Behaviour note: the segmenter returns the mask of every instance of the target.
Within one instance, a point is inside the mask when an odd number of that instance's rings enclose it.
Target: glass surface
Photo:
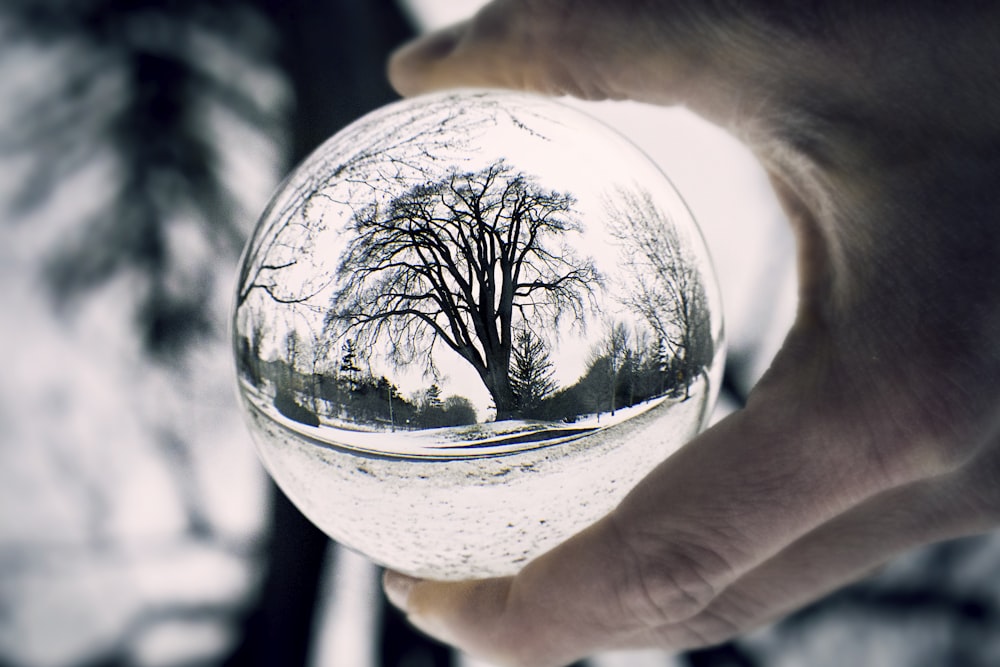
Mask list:
[[[663,174],[635,147],[600,123],[556,101],[510,92],[459,91],[401,101],[365,116],[320,146],[279,188],[253,234],[241,264],[233,317],[239,391],[260,456],[273,478],[304,514],[334,539],[394,569],[421,577],[455,579],[508,574],[610,511],[639,479],[703,428],[717,393],[724,351],[718,290],[700,234],[684,203]]]

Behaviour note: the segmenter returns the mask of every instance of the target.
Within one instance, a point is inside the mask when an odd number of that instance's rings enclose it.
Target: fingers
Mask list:
[[[389,68],[390,80],[405,95],[439,88],[464,86],[515,88],[554,94],[567,92],[585,80],[586,58],[578,58],[573,66],[562,51],[569,48],[579,55],[598,48],[596,32],[588,22],[578,22],[578,29],[570,36],[564,21],[570,18],[564,3],[501,0],[487,5],[470,20],[426,37],[402,49],[391,59]]]
[[[409,609],[413,622],[429,633],[502,665],[561,665],[602,648],[651,647],[678,650],[722,642],[775,619],[843,585],[859,579],[900,552],[925,543],[980,532],[995,524],[1000,508],[1000,456],[996,453],[960,470],[890,489],[819,525],[725,586],[722,578],[711,579],[704,561],[720,560],[709,547],[698,549],[675,540],[672,559],[662,549],[660,562],[643,561],[624,537],[622,528],[613,519],[606,520],[533,563],[517,578],[448,584],[402,581],[411,587],[408,603],[392,593],[399,582],[387,577],[387,587],[395,602]]]
[[[810,532],[740,578],[718,596],[700,613],[681,623],[664,625],[623,640],[628,645],[666,647],[676,650],[721,642],[781,617],[835,589],[864,577],[903,551],[923,544],[982,532],[994,526],[1000,503],[1000,491],[995,484],[996,462],[983,461],[974,468],[896,488],[879,495]]]
[[[600,82],[593,81],[592,61],[585,55],[605,48],[599,33],[590,22],[576,22],[577,29],[570,35],[564,22],[572,18],[563,3],[518,2],[502,1],[489,4],[469,21],[428,36],[402,49],[390,61],[390,80],[405,95],[439,88],[460,86],[514,88],[552,94],[574,94],[584,97],[607,97],[608,91],[602,91]]]
[[[516,577],[466,582],[437,582],[412,580],[394,573],[387,576],[385,582],[390,599],[405,610],[411,622],[426,633],[497,665],[529,665],[539,667],[567,664],[613,642],[623,631],[634,632],[640,627],[634,619],[624,617],[618,603],[619,592],[626,584],[622,561],[624,552],[613,522],[604,519],[527,565]]]

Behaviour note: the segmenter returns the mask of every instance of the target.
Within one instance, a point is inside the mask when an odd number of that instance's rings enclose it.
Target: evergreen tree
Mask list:
[[[357,364],[357,354],[352,340],[348,340],[343,343],[342,350],[341,362],[339,370],[341,376],[346,378],[350,390],[353,391],[357,389],[361,369]]]
[[[525,327],[516,333],[510,371],[511,384],[515,397],[517,412],[522,416],[536,416],[541,404],[556,389],[556,383],[553,378],[554,369],[548,348],[544,341]]]
[[[425,395],[425,409],[429,410],[440,409],[443,407],[443,401],[441,395],[441,388],[435,383],[428,388]]]

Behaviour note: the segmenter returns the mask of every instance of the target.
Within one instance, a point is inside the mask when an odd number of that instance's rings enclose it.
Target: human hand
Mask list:
[[[797,320],[771,367],[752,392],[745,408],[714,426],[657,468],[607,517],[531,563],[513,578],[453,583],[419,581],[389,572],[385,582],[388,595],[426,632],[501,665],[560,665],[602,649],[652,646],[678,650],[719,642],[766,623],[868,573],[906,548],[993,528],[1000,518],[1000,84],[994,73],[1000,58],[1000,7],[994,3],[955,5],[807,2],[773,3],[499,0],[465,24],[420,40],[395,55],[389,73],[404,95],[454,86],[508,87],[590,98],[629,98],[659,104],[683,104],[745,141],[767,170],[797,236],[800,293]]]

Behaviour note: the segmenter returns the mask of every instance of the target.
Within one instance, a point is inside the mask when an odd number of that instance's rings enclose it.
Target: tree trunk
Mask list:
[[[300,160],[334,132],[374,108],[397,98],[383,75],[387,55],[413,32],[393,1],[361,2],[342,0],[315,4],[304,0],[260,0],[260,5],[274,20],[282,35],[282,64],[291,81],[296,99],[292,128],[292,164]],[[260,598],[241,629],[242,641],[225,665],[232,667],[306,666],[314,624],[313,614],[328,538],[310,523],[272,483],[271,523],[273,532],[266,544],[268,556]],[[411,647],[412,642],[388,634],[380,639],[387,645]],[[446,653],[424,664],[448,665]],[[397,664],[386,660],[383,665]]]
[[[504,367],[495,371],[487,373],[484,382],[493,399],[496,409],[496,422],[517,417],[517,402],[512,388],[508,369]]]

